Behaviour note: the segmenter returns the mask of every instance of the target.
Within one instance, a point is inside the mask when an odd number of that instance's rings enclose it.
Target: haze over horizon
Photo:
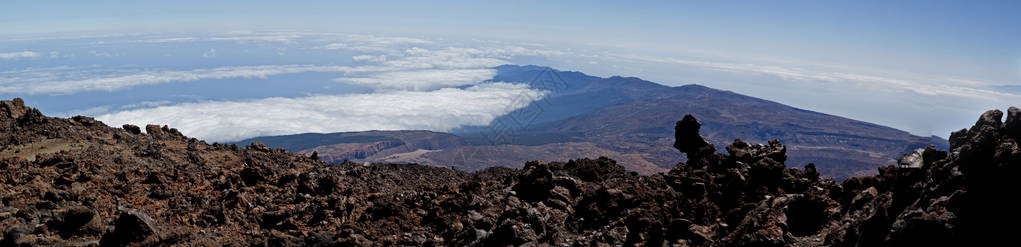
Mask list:
[[[226,1],[193,8],[197,4],[147,3],[92,4],[67,0],[59,7],[15,0],[0,12],[0,97],[22,97],[48,114],[68,116],[76,114],[94,115],[111,125],[156,123],[171,125],[193,136],[215,141],[228,141],[263,135],[389,129],[423,129],[444,131],[466,125],[484,125],[504,112],[514,96],[531,89],[511,83],[480,83],[494,78],[494,66],[505,64],[533,64],[603,76],[632,76],[672,86],[694,83],[766,99],[805,109],[886,125],[921,135],[949,136],[949,132],[974,123],[974,116],[988,109],[1004,109],[1021,101],[1021,17],[1016,16],[1021,4],[1008,1],[977,6],[951,2],[853,3],[825,4],[810,2],[742,3],[740,7],[657,2],[628,5],[561,2],[524,7],[491,3],[389,4],[306,2],[298,4]]]

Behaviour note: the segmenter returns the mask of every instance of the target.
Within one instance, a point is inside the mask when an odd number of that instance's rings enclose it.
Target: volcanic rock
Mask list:
[[[674,147],[683,153],[687,154],[689,160],[693,160],[713,154],[715,149],[704,137],[699,134],[699,130],[702,125],[691,115],[689,114],[684,116],[684,118],[676,123],[675,128],[675,140]]]
[[[1008,110],[1008,114],[1005,122],[1004,123],[1004,128],[1006,132],[1011,135],[1015,138],[1021,137],[1021,109],[1014,107],[1010,107]]]
[[[932,164],[937,161],[941,160],[945,158],[947,154],[945,151],[936,150],[934,146],[930,145],[929,147],[917,149],[910,153],[906,154],[899,159],[898,162],[899,167],[906,168],[920,168],[924,165],[928,165]]]
[[[133,134],[84,118],[65,119],[45,117],[18,101],[0,101],[0,219],[3,246],[148,245],[235,245],[448,246],[560,245],[573,246],[643,245],[648,246],[788,246],[993,245],[1009,243],[1021,218],[1016,207],[1004,200],[1019,197],[1021,153],[1015,133],[1018,110],[1008,110],[1007,122],[1000,122],[1003,113],[989,111],[972,128],[954,132],[949,153],[929,148],[907,154],[903,165],[887,164],[874,176],[850,178],[841,182],[820,177],[814,163],[799,169],[786,166],[786,148],[777,139],[761,145],[736,140],[720,155],[698,132],[698,121],[689,115],[676,124],[676,147],[689,157],[666,173],[645,176],[625,171],[617,162],[606,158],[573,160],[566,162],[528,162],[523,169],[492,168],[470,173],[412,164],[326,163],[310,157],[254,144],[247,148],[190,140],[168,126],[146,126],[147,135]],[[34,153],[41,144],[53,147],[57,152]]]
[[[2,117],[13,119],[19,119],[32,109],[25,106],[24,101],[20,98],[15,98],[10,101],[4,101],[0,102],[0,111],[3,115]]]
[[[123,246],[144,241],[155,236],[156,232],[153,219],[144,213],[133,209],[125,209],[118,217],[115,221],[113,230],[104,234],[100,242],[100,246]]]
[[[122,127],[123,129],[132,134],[141,134],[141,129],[137,126],[129,124],[124,124]]]
[[[101,232],[103,227],[101,217],[96,214],[96,212],[89,208],[84,206],[72,206],[57,214],[58,218],[51,222],[50,221],[51,228],[60,231],[62,236],[71,236],[75,234],[92,234]]]

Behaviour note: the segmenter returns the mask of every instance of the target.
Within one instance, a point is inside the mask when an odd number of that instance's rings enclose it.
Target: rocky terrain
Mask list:
[[[317,153],[321,160],[328,163],[340,163],[347,160],[358,161],[384,161],[393,156],[401,157],[398,161],[404,162],[415,161],[407,156],[425,151],[432,151],[464,146],[469,144],[458,136],[446,133],[426,131],[403,130],[405,131],[378,131],[344,132],[324,134],[312,133],[277,136],[270,136],[253,138],[230,144],[245,146],[254,142],[259,142],[275,148],[281,148],[299,153],[308,154]]]
[[[1019,195],[1017,174],[1021,155],[1021,111],[1011,107],[1004,123],[1002,111],[986,111],[973,127],[952,133],[949,151],[921,149],[905,154],[898,163],[879,168],[877,176],[851,178],[841,182],[821,178],[813,163],[799,169],[785,166],[787,147],[775,140],[760,145],[737,140],[719,149],[700,134],[701,123],[689,114],[674,125],[673,146],[688,158],[665,173],[641,176],[606,158],[572,160],[568,162],[528,162],[522,169],[490,168],[470,173],[429,166],[357,163],[327,164],[313,156],[297,154],[256,143],[242,149],[235,145],[207,144],[166,126],[112,128],[89,117],[50,118],[16,100],[0,102],[0,246],[98,246],[204,245],[479,246],[536,245],[597,246],[630,245],[659,246],[904,246],[988,245],[1010,243],[1020,212],[1009,200]]]

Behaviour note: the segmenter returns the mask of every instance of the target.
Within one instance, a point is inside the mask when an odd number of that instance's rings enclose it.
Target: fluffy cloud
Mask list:
[[[289,43],[293,42],[293,40],[302,37],[298,34],[291,33],[289,34],[283,34],[261,35],[247,35],[239,36],[219,37],[215,37],[208,39],[214,41],[225,41],[248,42],[268,42]]]
[[[1021,95],[1012,94],[983,88],[996,83],[982,81],[953,78],[915,75],[908,78],[893,76],[879,75],[875,73],[847,72],[823,69],[807,69],[802,66],[796,66],[776,64],[765,65],[761,64],[700,61],[671,58],[616,54],[610,54],[604,57],[597,55],[591,57],[621,61],[634,61],[648,63],[674,64],[691,67],[737,74],[753,74],[774,76],[789,81],[835,83],[854,85],[864,90],[893,91],[902,91],[931,96],[947,96],[964,97],[980,99],[995,98],[1021,99]]]
[[[342,50],[366,52],[379,52],[389,54],[394,54],[399,53],[399,46],[405,45],[424,44],[430,44],[434,42],[422,39],[405,37],[386,37],[370,35],[342,35],[335,38],[334,42],[318,47],[319,49],[334,50]]]
[[[415,38],[405,37],[387,37],[371,35],[345,35],[344,39],[347,41],[354,42],[370,44],[381,45],[408,44],[427,44],[432,42],[427,40]]]
[[[18,52],[0,53],[0,59],[9,59],[26,58],[37,57],[39,54],[35,52],[29,51],[21,51],[23,52]]]
[[[400,91],[366,94],[313,96],[297,98],[269,98],[256,100],[190,103],[124,111],[98,116],[100,120],[114,126],[126,123],[139,125],[150,124],[165,124],[177,128],[187,135],[211,141],[228,142],[259,136],[293,134],[297,133],[378,130],[397,130],[418,129],[444,131],[467,125],[486,125],[496,117],[505,113],[513,99],[523,93],[530,92],[526,85],[502,83],[486,83],[462,89],[447,88],[423,92]]]
[[[356,55],[358,56],[353,56],[352,59],[357,62],[382,62],[386,61],[386,56],[384,55],[372,56],[374,55]]]
[[[70,70],[33,70],[39,77],[23,76],[15,76],[5,80],[0,77],[0,93],[37,94],[67,94],[85,91],[112,91],[135,86],[177,82],[188,82],[206,79],[248,78],[264,78],[275,75],[311,72],[353,72],[377,69],[372,67],[358,68],[343,66],[290,65],[268,65],[264,66],[235,66],[188,70],[143,70],[105,71],[101,74],[113,74],[106,76],[99,76],[85,72]]]
[[[111,57],[116,56],[116,55],[106,52],[98,52],[94,50],[92,50],[88,51],[89,54],[96,57]]]
[[[561,52],[504,45],[474,48],[433,46],[434,42],[418,38],[336,34],[318,35],[295,33],[228,33],[205,38],[185,37],[157,37],[149,39],[126,40],[130,43],[158,43],[208,41],[251,41],[305,44],[296,42],[327,42],[325,46],[307,46],[307,48],[360,50],[368,53],[351,57],[357,66],[293,65],[231,66],[185,70],[175,69],[116,67],[79,67],[71,69],[48,68],[36,68],[19,71],[0,71],[0,93],[19,94],[71,94],[87,91],[116,91],[132,87],[168,83],[190,82],[208,79],[249,78],[264,78],[276,75],[311,72],[343,73],[336,81],[380,87],[383,91],[396,89],[417,90],[431,90],[447,86],[461,86],[491,78],[494,72],[488,68],[508,63],[515,56],[544,56],[565,55]],[[39,56],[34,52],[0,53],[0,58],[13,58]],[[100,57],[120,55],[89,49],[89,55]],[[217,56],[216,49],[210,49],[200,56],[206,58]],[[431,47],[424,48],[416,45]]]
[[[412,69],[454,68],[452,69],[493,67],[509,63],[505,60],[487,55],[491,55],[476,49],[470,49],[451,47],[434,51],[422,48],[414,47],[404,51],[405,56],[400,59],[392,60],[383,63],[389,66],[401,68]]]
[[[431,69],[425,70],[396,71],[374,74],[370,77],[344,78],[339,78],[335,81],[372,86],[378,89],[389,90],[412,90],[416,91],[429,90],[446,87],[454,87],[468,85],[493,78],[496,74],[496,71],[492,69],[456,69],[442,70]]]
[[[207,51],[202,54],[201,57],[206,58],[216,57],[216,52],[215,48],[209,48],[211,49]]]
[[[192,37],[178,37],[174,38],[162,38],[156,39],[134,40],[127,42],[129,43],[169,43],[188,42],[192,42],[197,41],[197,39]]]
[[[507,50],[495,49],[481,49],[449,47],[435,50],[412,47],[392,58],[385,55],[361,55],[352,57],[357,61],[375,61],[374,65],[354,66],[291,65],[233,66],[186,70],[172,70],[160,69],[144,70],[124,68],[79,68],[69,69],[64,67],[49,69],[43,68],[18,71],[10,71],[0,72],[0,93],[23,94],[70,94],[86,91],[114,91],[137,86],[171,83],[190,82],[209,79],[246,78],[266,78],[270,76],[311,72],[344,73],[345,77],[336,79],[336,81],[376,86],[384,90],[402,89],[415,90],[430,90],[446,86],[461,86],[491,78],[496,73],[489,68],[508,63],[500,57],[509,57]],[[211,49],[201,56],[210,57],[216,56],[216,49]],[[95,56],[102,53],[91,51]]]

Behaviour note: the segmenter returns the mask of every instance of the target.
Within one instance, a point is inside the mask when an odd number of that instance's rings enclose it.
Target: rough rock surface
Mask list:
[[[1017,110],[1010,110],[1006,124],[1000,121],[1003,112],[989,111],[972,128],[952,133],[952,149],[943,156],[935,150],[921,150],[920,166],[883,166],[877,176],[852,178],[841,182],[820,178],[813,164],[803,170],[785,167],[786,149],[778,140],[756,145],[737,140],[721,155],[698,134],[698,121],[687,117],[677,124],[677,147],[690,158],[667,173],[643,176],[628,172],[610,158],[583,159],[562,163],[528,162],[523,169],[493,168],[471,173],[414,165],[344,163],[330,166],[316,159],[256,144],[243,149],[233,145],[209,144],[185,136],[166,126],[147,126],[145,134],[137,127],[111,128],[91,118],[78,117],[67,119],[46,117],[16,100],[0,102],[0,226],[2,246],[58,245],[63,246],[236,245],[329,245],[390,246],[394,245],[499,246],[511,245],[780,246],[978,245],[1007,242],[1017,230],[1018,210],[1009,200],[1019,195],[1018,168],[1021,156],[1017,141]]]

